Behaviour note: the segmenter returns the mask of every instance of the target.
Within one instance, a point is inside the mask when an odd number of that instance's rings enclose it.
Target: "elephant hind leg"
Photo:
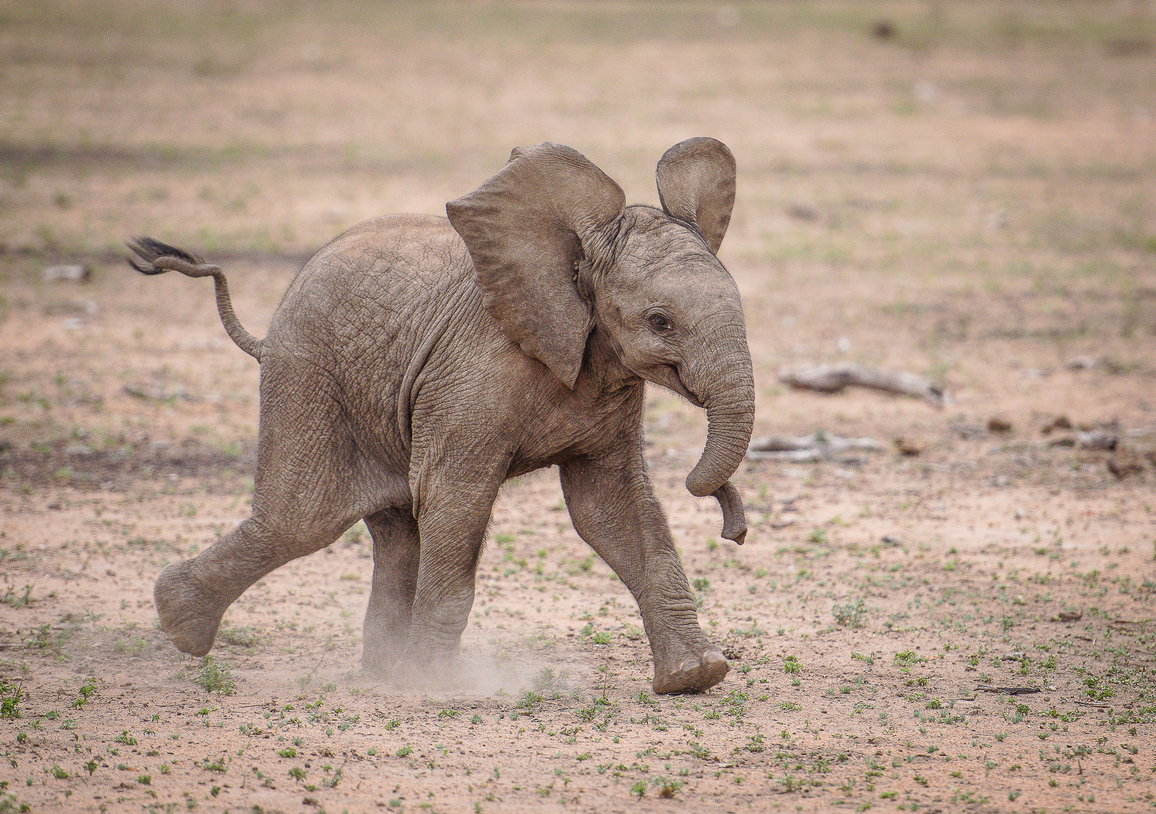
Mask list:
[[[197,656],[203,656],[211,649],[222,618],[229,605],[254,583],[273,570],[291,560],[325,547],[335,541],[356,519],[355,515],[347,520],[333,520],[325,524],[309,523],[296,516],[272,526],[250,517],[195,558],[168,565],[158,577],[154,590],[154,599],[162,629],[179,650]]]
[[[363,668],[373,674],[388,676],[403,653],[410,629],[412,609],[417,584],[420,549],[417,523],[409,505],[380,512],[364,519],[373,540],[374,566],[372,584],[363,630]]]
[[[368,510],[356,464],[355,447],[339,401],[333,395],[331,382],[314,368],[270,351],[261,368],[262,420],[258,437],[258,456],[252,515],[193,559],[168,566],[158,578],[153,594],[163,630],[180,650],[199,656],[209,651],[225,611],[249,586],[281,565],[330,545]],[[317,429],[300,432],[299,425]]]

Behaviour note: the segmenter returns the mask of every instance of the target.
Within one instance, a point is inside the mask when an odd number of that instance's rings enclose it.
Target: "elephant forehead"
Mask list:
[[[616,255],[619,266],[631,267],[649,274],[665,268],[680,268],[687,269],[702,266],[702,272],[715,271],[726,273],[703,239],[693,227],[660,211],[635,206],[624,219],[624,228],[620,230]]]
[[[719,306],[729,303],[738,304],[738,291],[730,275],[718,260],[708,252],[697,251],[693,247],[684,251],[676,251],[663,258],[652,259],[645,264],[643,281],[639,288],[651,299],[681,302],[690,305],[704,306],[711,302]]]
[[[709,312],[739,309],[737,288],[729,274],[693,227],[654,208],[636,206],[628,208],[624,216],[624,228],[620,231],[614,266],[605,281],[619,304],[642,308],[655,304],[662,304],[703,317]]]
[[[627,208],[623,215],[623,227],[620,231],[621,237],[630,245],[652,242],[693,245],[697,244],[709,254],[709,249],[702,238],[692,225],[671,216],[656,208],[636,205]]]

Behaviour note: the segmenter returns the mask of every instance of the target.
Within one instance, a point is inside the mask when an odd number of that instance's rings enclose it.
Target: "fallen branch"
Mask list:
[[[198,402],[199,398],[179,388],[170,391],[155,387],[132,385],[125,385],[122,389],[127,394],[140,400],[164,402],[173,401],[179,398],[191,402]]]
[[[1035,694],[1043,691],[1041,689],[1033,687],[998,687],[976,686],[974,691],[1011,695]]]
[[[940,409],[945,403],[945,394],[943,388],[918,375],[902,372],[883,370],[850,363],[793,369],[785,368],[779,371],[779,377],[782,382],[799,389],[808,389],[830,394],[838,393],[849,386],[859,386],[891,393],[920,397]]]
[[[752,440],[748,447],[747,458],[752,460],[771,459],[784,459],[797,462],[805,462],[824,459],[852,451],[863,450],[867,451],[880,449],[880,444],[872,438],[847,438],[816,432],[808,435],[793,437],[769,436]]]

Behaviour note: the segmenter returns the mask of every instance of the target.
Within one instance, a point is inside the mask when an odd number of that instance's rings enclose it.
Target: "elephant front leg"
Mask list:
[[[701,692],[720,682],[730,668],[719,647],[709,641],[699,626],[695,604],[664,515],[639,461],[593,461],[575,462],[560,466],[562,486],[574,526],[582,538],[607,562],[636,598],[655,661],[653,688],[657,693]]]
[[[362,665],[365,671],[387,677],[402,657],[409,635],[413,602],[415,596],[419,564],[419,543],[418,528],[410,506],[399,509],[391,509],[366,518],[365,522],[372,536],[374,565],[372,585],[363,628],[363,650]]]

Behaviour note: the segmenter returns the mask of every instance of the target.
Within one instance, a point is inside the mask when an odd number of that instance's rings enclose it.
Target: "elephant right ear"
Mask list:
[[[515,149],[505,167],[473,192],[446,204],[448,218],[469,249],[484,296],[486,308],[523,352],[547,365],[562,382],[573,389],[581,367],[587,338],[594,324],[591,306],[580,296],[575,280],[579,262],[602,252],[625,206],[625,196],[620,187],[580,153],[563,145],[547,143]]]
[[[736,163],[732,153],[722,142],[712,138],[700,137],[685,140],[667,150],[658,163],[656,177],[660,200],[664,211],[695,226],[708,245],[712,253],[717,254],[730,221],[736,193]]]

